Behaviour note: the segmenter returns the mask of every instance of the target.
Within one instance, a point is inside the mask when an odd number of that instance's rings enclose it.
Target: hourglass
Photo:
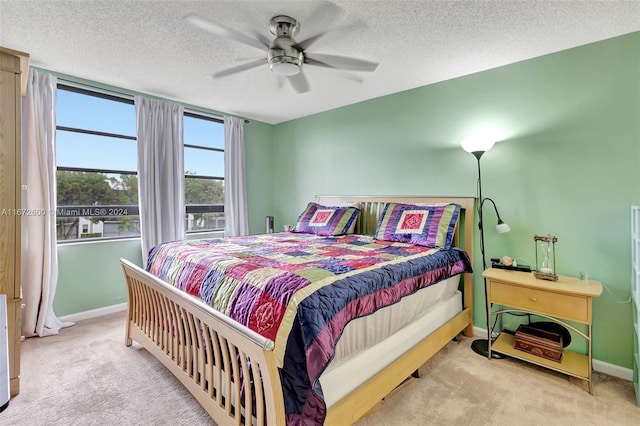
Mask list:
[[[534,235],[534,240],[536,247],[536,270],[534,274],[536,278],[545,280],[556,281],[558,278],[555,268],[555,243],[558,239],[556,237],[551,235],[543,236]]]

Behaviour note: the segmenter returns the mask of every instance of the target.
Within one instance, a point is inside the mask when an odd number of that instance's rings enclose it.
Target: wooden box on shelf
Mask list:
[[[557,362],[562,362],[562,347],[563,349],[562,335],[549,331],[536,328],[526,325],[520,325],[515,334],[515,348],[522,351]]]

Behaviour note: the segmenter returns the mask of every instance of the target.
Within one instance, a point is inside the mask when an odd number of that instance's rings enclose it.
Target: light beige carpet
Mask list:
[[[174,377],[147,352],[139,347],[125,347],[123,342],[125,314],[119,313],[81,322],[53,337],[28,339],[23,343],[22,360],[21,392],[0,415],[0,425],[213,425],[208,415]],[[586,383],[511,359],[490,361],[472,352],[469,346],[471,338],[449,344],[421,369],[422,378],[413,380],[384,401],[381,409],[358,422],[358,426],[397,425],[640,425],[640,408],[636,407],[633,386],[630,382],[596,373],[594,396],[586,392]]]

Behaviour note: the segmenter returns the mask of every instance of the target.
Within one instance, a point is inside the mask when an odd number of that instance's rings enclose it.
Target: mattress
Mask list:
[[[443,293],[444,297],[433,304],[419,315],[416,319],[395,332],[386,339],[380,341],[365,349],[333,361],[319,378],[324,394],[324,398],[327,408],[331,406],[395,360],[462,311],[462,293],[456,290],[451,295],[448,291]],[[406,298],[400,303],[386,309],[400,310],[409,308],[420,301],[412,300],[432,297],[418,294],[437,286],[448,289],[454,281],[457,287],[458,277],[454,277],[435,285],[422,290],[413,295]],[[354,329],[362,326],[355,324]],[[382,316],[390,315],[386,312]]]
[[[459,275],[458,275],[424,288],[413,294],[404,297],[397,303],[381,309],[370,315],[354,319],[346,327],[336,347],[334,357],[329,367],[339,364],[344,359],[364,349],[371,347],[385,339],[420,317],[432,307],[441,301],[448,298],[457,291],[459,282]]]

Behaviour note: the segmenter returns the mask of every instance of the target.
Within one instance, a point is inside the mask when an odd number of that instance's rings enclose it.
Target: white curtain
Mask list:
[[[185,239],[185,208],[183,142],[183,106],[136,96],[134,100],[136,109],[137,125],[139,195],[143,263],[146,263],[149,250],[158,243]]]
[[[224,122],[225,144],[225,188],[224,192],[225,196],[225,236],[236,236],[247,235],[249,231],[248,226],[246,191],[245,177],[244,120],[234,117],[225,117]]]
[[[24,308],[22,322],[22,335],[27,336],[45,336],[58,334],[61,327],[73,326],[73,322],[63,322],[58,319],[53,310],[53,301],[57,284],[58,272],[58,265],[56,239],[56,186],[55,133],[56,77],[30,68],[27,92],[22,104],[22,184],[27,186],[22,192],[22,207],[30,211],[43,213],[22,216],[21,263],[21,276]]]

